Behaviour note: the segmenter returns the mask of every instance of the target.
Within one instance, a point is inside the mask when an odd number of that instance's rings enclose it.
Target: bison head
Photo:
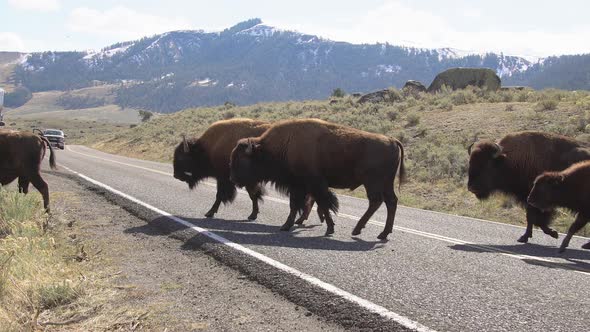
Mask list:
[[[185,137],[183,137],[183,141],[176,147],[174,154],[173,168],[174,170],[174,178],[185,182],[189,185],[189,189],[193,189],[199,181],[208,176],[210,165],[206,152],[198,142],[190,141],[192,142],[187,141]]]
[[[564,178],[562,174],[551,172],[546,172],[536,178],[532,189],[528,197],[527,203],[543,211],[550,210],[555,207],[556,201],[557,198],[561,197],[560,188]]]
[[[232,182],[241,187],[244,186],[254,185],[260,181],[258,174],[257,164],[261,150],[260,145],[254,138],[245,138],[238,141],[236,146],[231,153],[230,166],[231,173],[230,176]]]
[[[503,179],[502,170],[503,164],[506,160],[506,156],[503,152],[502,147],[496,143],[489,141],[482,141],[469,147],[468,152],[470,154],[468,176],[468,190],[476,195],[477,199],[486,199],[495,191],[499,189],[499,182]]]

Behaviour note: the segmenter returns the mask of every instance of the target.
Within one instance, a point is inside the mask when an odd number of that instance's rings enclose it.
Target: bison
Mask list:
[[[0,185],[6,185],[18,178],[19,188],[19,192],[28,193],[28,187],[30,182],[42,194],[43,198],[44,207],[47,212],[50,212],[49,201],[49,192],[47,183],[43,180],[40,173],[41,162],[44,158],[48,146],[50,150],[49,164],[52,169],[56,169],[56,161],[53,149],[46,138],[32,133],[28,133],[11,130],[0,130]]]
[[[515,197],[519,203],[525,207],[527,223],[526,231],[517,241],[525,244],[532,235],[532,226],[536,225],[541,228],[543,232],[555,238],[559,237],[558,232],[548,227],[554,215],[554,210],[550,209],[543,211],[527,203],[527,198],[536,177],[546,171],[560,171],[579,161],[590,159],[590,148],[582,143],[568,137],[542,132],[526,131],[507,135],[497,143],[487,140],[483,140],[472,145],[468,150],[469,155],[468,188],[478,199],[486,199],[494,192],[501,192]]]
[[[306,194],[310,193],[318,204],[318,213],[325,218],[327,226],[326,236],[334,232],[334,223],[330,215],[330,210],[336,212],[338,208],[338,199],[328,188],[342,188],[355,189],[361,185],[365,186],[369,202],[368,209],[358,222],[352,233],[358,235],[376,210],[385,202],[387,209],[387,218],[385,228],[378,238],[384,240],[392,231],[398,200],[394,191],[394,179],[399,173],[400,183],[404,180],[405,174],[403,159],[404,153],[402,144],[395,139],[315,119],[299,119],[277,122],[259,137],[252,137],[239,140],[231,155],[231,179],[240,186],[251,186],[256,183],[267,181],[274,183],[277,188],[290,195],[290,213],[281,230],[287,231],[293,226],[297,213],[305,208]]]
[[[578,213],[574,223],[569,228],[566,236],[563,240],[560,247],[559,252],[564,252],[568,246],[572,236],[590,221],[590,187],[590,161],[586,161],[577,163],[560,172],[546,172],[536,178],[534,184],[527,201],[530,205],[535,207],[542,211],[546,211],[551,210],[558,206],[567,208]],[[590,249],[590,242],[582,247],[586,249]]]
[[[175,148],[173,166],[175,178],[187,183],[190,189],[194,188],[200,181],[208,177],[214,177],[217,182],[217,191],[215,203],[205,215],[210,218],[214,216],[222,202],[225,204],[233,201],[236,195],[236,187],[230,180],[230,154],[239,139],[246,137],[259,136],[270,127],[270,123],[248,119],[231,119],[215,122],[198,138],[189,139],[183,138],[182,142]],[[252,211],[248,218],[250,220],[256,220],[259,211],[258,202],[262,200],[263,189],[259,184],[255,183],[245,187],[252,201]],[[311,202],[308,209],[302,215],[300,219],[301,223],[306,220],[313,204],[313,198],[309,197]]]

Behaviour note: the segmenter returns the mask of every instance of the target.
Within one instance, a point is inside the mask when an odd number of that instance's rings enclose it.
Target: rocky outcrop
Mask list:
[[[453,68],[442,72],[437,75],[429,87],[427,91],[433,93],[439,91],[442,87],[444,85],[454,90],[463,89],[469,86],[473,86],[492,91],[500,90],[501,80],[496,74],[494,70],[486,68]]]

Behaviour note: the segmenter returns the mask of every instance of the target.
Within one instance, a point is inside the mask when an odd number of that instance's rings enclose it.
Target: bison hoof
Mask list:
[[[257,219],[257,214],[252,213],[252,214],[248,216],[248,220],[251,220],[252,221]]]
[[[295,223],[295,224],[300,225],[302,225],[304,221],[304,220],[305,219],[302,218],[298,219]]]
[[[286,224],[284,225],[279,229],[282,231],[289,231],[291,227],[291,225]]]
[[[352,235],[355,236],[360,235],[361,233],[361,229],[359,229],[355,228],[354,230],[353,228]]]
[[[587,243],[581,246],[583,247],[580,248],[586,249],[590,249],[590,242]]]
[[[382,232],[382,233],[378,235],[378,239],[381,240],[386,240],[388,236],[389,233],[387,232]]]
[[[558,251],[559,254],[560,252],[560,254],[565,252],[566,248],[565,246],[561,246]]]
[[[326,236],[334,234],[334,230],[333,226],[332,228],[328,227],[325,234]]]
[[[215,213],[210,211],[206,213],[205,216],[205,217],[210,218],[212,218],[213,217]]]
[[[521,236],[517,241],[521,243],[528,243],[528,241],[529,237],[525,234],[526,235]]]
[[[548,232],[548,236],[549,235],[554,238],[557,239],[558,239],[559,236],[557,231],[553,230],[551,230]]]

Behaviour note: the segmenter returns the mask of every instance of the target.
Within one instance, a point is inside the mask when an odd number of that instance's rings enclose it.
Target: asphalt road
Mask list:
[[[590,324],[590,251],[579,249],[588,239],[575,236],[565,254],[558,254],[557,247],[563,236],[557,241],[536,230],[529,244],[520,244],[515,241],[525,230],[519,227],[404,207],[398,207],[394,230],[386,243],[376,239],[382,230],[386,212],[383,205],[359,237],[351,237],[351,230],[368,205],[368,201],[340,195],[340,213],[335,217],[336,229],[334,236],[324,237],[325,224],[320,224],[315,212],[304,227],[296,227],[289,233],[277,231],[288,215],[288,200],[270,190],[256,222],[244,221],[250,212],[251,204],[247,194],[240,192],[234,204],[221,207],[215,219],[205,219],[203,215],[214,201],[215,185],[210,182],[201,184],[193,191],[171,176],[172,165],[145,161],[107,154],[80,146],[69,146],[67,150],[58,152],[58,163],[71,169],[250,249],[432,329],[440,331],[588,331]],[[63,166],[60,172],[69,172]]]

